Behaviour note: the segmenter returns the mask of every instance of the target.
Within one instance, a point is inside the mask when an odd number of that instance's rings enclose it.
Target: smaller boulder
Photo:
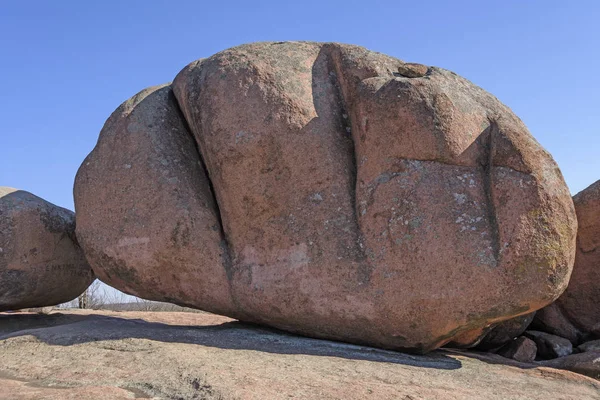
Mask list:
[[[595,337],[600,337],[600,322],[596,324],[590,329],[590,334],[594,336]]]
[[[17,310],[27,308],[51,306],[72,300],[84,292],[94,279],[94,275],[75,239],[75,220],[73,212],[52,204],[30,193],[6,187],[0,187],[0,311]]]
[[[553,334],[570,340],[572,344],[576,344],[581,343],[582,339],[585,335],[568,320],[563,313],[557,303],[553,303],[548,306],[540,310],[538,310],[533,321],[530,326],[533,329]]]
[[[586,342],[578,346],[577,349],[580,352],[586,352],[595,351],[600,352],[600,339],[596,340],[594,340]]]
[[[525,335],[534,341],[537,346],[539,356],[544,359],[552,359],[566,356],[572,354],[573,350],[571,342],[567,339],[554,335],[543,332],[530,330],[525,332]]]
[[[567,289],[553,304],[539,311],[536,319],[545,328],[536,328],[566,337],[575,344],[581,343],[592,335],[599,335],[600,309],[597,305],[600,300],[600,179],[573,197],[578,222],[576,255],[572,273]]]
[[[496,349],[506,344],[508,344],[516,338],[523,334],[523,333],[531,323],[534,318],[536,313],[531,313],[504,321],[494,326],[484,337],[477,347],[482,350],[487,350]]]
[[[536,356],[537,352],[537,347],[536,343],[532,340],[524,336],[521,336],[516,339],[508,343],[496,353],[504,357],[513,359],[520,362],[531,362],[535,361]]]
[[[425,76],[428,71],[428,67],[422,64],[414,63],[404,63],[399,66],[398,69],[399,74],[405,77],[411,78],[415,78]]]
[[[567,370],[591,377],[595,379],[600,379],[600,351],[591,351],[583,353],[574,354],[552,360],[540,361],[538,365],[547,367]]]

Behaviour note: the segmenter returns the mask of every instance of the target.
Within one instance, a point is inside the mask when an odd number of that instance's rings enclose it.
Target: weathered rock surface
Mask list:
[[[541,322],[549,326],[557,332],[563,333],[576,331],[580,332],[578,339],[583,335],[589,335],[594,330],[594,326],[600,323],[600,309],[598,305],[600,301],[600,180],[593,184],[573,197],[578,220],[577,245],[575,263],[569,285],[564,294],[556,301],[555,312],[562,314],[559,318],[554,315],[547,317],[545,313],[541,314]],[[568,321],[556,324],[557,320]]]
[[[94,151],[86,158],[76,177],[74,192],[76,209],[83,213],[78,218],[77,236],[99,279],[127,292],[144,298],[194,305],[216,313],[237,316],[227,277],[228,255],[211,189],[193,140],[180,113],[170,85],[163,85],[144,90],[120,106],[106,122]]]
[[[567,285],[574,256],[576,222],[571,198],[553,158],[534,140],[520,120],[493,96],[449,71],[430,66],[422,77],[410,78],[401,76],[402,61],[352,45],[287,42],[250,44],[230,49],[184,67],[171,86],[145,91],[123,104],[107,121],[97,145],[80,168],[75,185],[78,236],[95,271],[102,280],[126,292],[157,300],[165,300],[313,336],[379,346],[427,351],[446,344],[469,345],[478,341],[489,325],[537,310],[557,298]]]
[[[535,341],[538,350],[538,354],[541,358],[550,359],[567,356],[573,352],[573,348],[571,342],[567,339],[544,332],[530,330],[525,332],[525,335]]]
[[[54,205],[28,192],[0,186],[0,311],[16,310],[24,308],[50,306],[69,301],[81,294],[94,279],[93,273],[76,241],[75,234],[75,220],[73,212]]]
[[[537,347],[536,343],[532,340],[523,336],[521,336],[514,340],[513,340],[500,349],[497,354],[501,355],[501,356],[513,359],[517,361],[530,363],[534,361],[536,357],[537,351]]]
[[[148,398],[165,399],[326,399],[385,399],[454,400],[473,399],[500,400],[597,399],[600,395],[600,384],[592,379],[575,373],[506,360],[498,356],[438,350],[422,357],[373,348],[298,337],[233,321],[227,318],[202,313],[86,312],[55,313],[47,315],[0,315],[0,398],[16,399]]]

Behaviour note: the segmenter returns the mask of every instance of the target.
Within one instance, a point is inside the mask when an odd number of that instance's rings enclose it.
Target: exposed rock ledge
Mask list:
[[[599,399],[600,382],[575,373],[508,361],[498,356],[437,350],[427,355],[417,356],[371,348],[300,337],[240,323],[227,318],[205,313],[64,311],[48,314],[0,314],[0,399],[120,399],[143,398],[176,399],[402,399]],[[511,365],[499,364],[500,360]]]

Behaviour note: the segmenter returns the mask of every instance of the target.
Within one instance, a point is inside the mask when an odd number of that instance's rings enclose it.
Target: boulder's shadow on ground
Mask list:
[[[414,355],[362,346],[298,336],[277,330],[235,321],[205,326],[172,325],[141,320],[99,315],[84,315],[55,313],[47,315],[39,314],[15,314],[0,315],[0,340],[31,335],[50,345],[65,346],[94,342],[128,339],[144,339],[169,343],[193,344],[224,349],[247,350],[278,354],[300,354],[316,356],[337,357],[346,359],[399,364],[417,367],[450,370],[457,369],[462,366],[461,362],[438,351],[423,355]]]

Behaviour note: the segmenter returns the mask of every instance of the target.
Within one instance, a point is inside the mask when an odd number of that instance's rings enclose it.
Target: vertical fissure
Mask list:
[[[170,93],[174,96],[177,109],[185,128],[190,136],[200,163],[200,167],[202,168],[208,184],[210,194],[214,208],[221,240],[220,246],[222,250],[222,263],[224,267],[229,287],[230,296],[233,304],[237,309],[235,311],[241,314],[243,313],[242,308],[237,300],[232,286],[233,278],[233,259],[230,244],[224,228],[223,219],[220,207],[213,182],[210,175],[210,172],[204,159],[200,146],[193,130],[183,111],[183,108],[173,91]],[[195,133],[200,134],[201,130]]]
[[[496,266],[500,265],[501,251],[499,225],[498,225],[493,183],[493,169],[494,145],[494,136],[498,134],[498,130],[497,123],[490,119],[490,124],[488,129],[487,142],[485,145],[485,151],[481,165],[484,171],[483,176],[484,189],[486,198],[487,214],[490,228],[491,244],[493,255],[496,262]]]
[[[358,174],[358,160],[355,136],[359,127],[353,123],[354,119],[352,113],[351,105],[349,101],[339,57],[339,52],[330,45],[326,45],[325,49],[328,57],[333,67],[333,71],[335,75],[335,86],[337,90],[337,96],[342,106],[342,125],[346,131],[351,142],[350,157],[352,161],[351,169],[350,173],[351,177],[350,181],[351,185],[350,196],[351,205],[357,229],[357,241],[358,253],[361,260],[359,273],[361,276],[361,282],[369,282],[372,272],[372,268],[367,262],[367,258],[364,246],[364,239],[360,225],[357,196]]]
[[[351,196],[355,214],[357,214],[356,205],[356,196],[357,170],[358,162],[356,154],[356,146],[353,135],[356,128],[352,123],[352,118],[346,94],[344,93],[342,73],[339,60],[339,56],[336,52],[332,51],[330,47],[326,48],[328,57],[333,65],[333,71],[335,75],[335,86],[337,90],[337,96],[342,105],[342,124],[346,130],[352,143],[351,153],[352,165],[352,172],[353,196]],[[347,115],[347,118],[343,119],[343,115]],[[349,127],[350,132],[347,131]]]

